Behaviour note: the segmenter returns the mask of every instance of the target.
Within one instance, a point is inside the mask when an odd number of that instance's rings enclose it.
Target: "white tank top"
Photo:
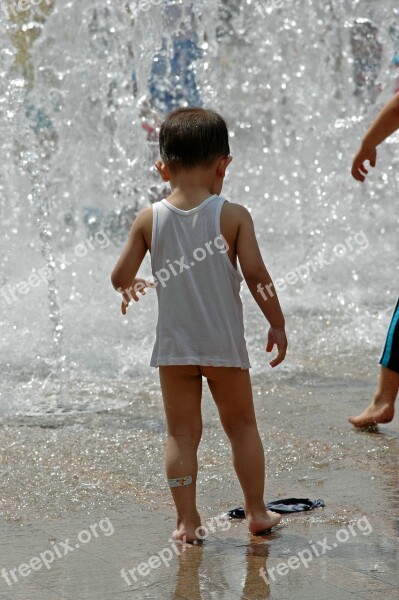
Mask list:
[[[220,228],[220,215],[225,199],[214,194],[192,210],[184,211],[174,206],[165,199],[153,205],[153,223],[151,257],[152,273],[156,283],[159,311],[155,344],[150,364],[155,367],[162,365],[191,365],[237,367],[248,369],[250,365],[244,336],[243,311],[240,295],[240,285],[243,279],[229,259]]]

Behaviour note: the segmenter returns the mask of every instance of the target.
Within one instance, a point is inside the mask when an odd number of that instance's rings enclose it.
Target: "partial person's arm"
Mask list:
[[[113,287],[123,295],[121,310],[124,315],[129,304],[132,299],[136,302],[139,300],[138,293],[145,295],[145,288],[150,287],[154,287],[154,285],[144,279],[136,278],[137,273],[146,254],[149,248],[146,242],[144,232],[152,227],[152,208],[146,208],[138,214],[132,226],[128,240],[125,245],[118,261],[112,272],[111,279]]]
[[[352,169],[352,176],[357,180],[363,182],[368,172],[364,163],[368,160],[372,168],[376,166],[377,152],[376,148],[387,138],[399,128],[399,94],[398,94],[386,104],[373,123],[370,127],[363,139],[361,147],[353,160]]]
[[[252,218],[250,213],[242,206],[241,219],[237,240],[237,254],[243,275],[251,293],[270,325],[266,350],[270,353],[277,344],[278,356],[269,363],[273,368],[284,360],[287,349],[287,340],[285,332],[285,320],[274,285],[262,258],[256,237]]]

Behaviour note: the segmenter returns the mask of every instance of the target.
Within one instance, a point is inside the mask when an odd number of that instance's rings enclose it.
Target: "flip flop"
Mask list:
[[[269,510],[281,514],[302,512],[325,506],[323,499],[317,499],[313,501],[308,499],[288,498],[270,502],[265,506]],[[231,519],[245,519],[245,513],[244,508],[240,507],[239,508],[233,509],[224,514],[223,517]]]

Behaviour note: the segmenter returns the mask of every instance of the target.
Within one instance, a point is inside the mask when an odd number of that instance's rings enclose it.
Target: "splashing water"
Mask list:
[[[397,234],[399,215],[397,201],[397,136],[381,147],[378,169],[362,187],[350,179],[350,161],[368,122],[396,88],[399,76],[397,61],[399,15],[392,0],[383,3],[340,0],[319,3],[309,0],[292,2],[211,0],[206,6],[188,1],[151,2],[146,10],[137,10],[137,3],[90,0],[84,3],[56,0],[10,16],[0,11],[0,116],[1,314],[2,342],[0,351],[3,377],[0,400],[0,413],[113,408],[127,403],[133,392],[118,382],[131,381],[137,390],[148,387],[156,375],[148,365],[154,338],[156,311],[155,294],[150,294],[123,319],[119,312],[119,300],[110,286],[110,273],[136,212],[168,192],[160,184],[152,165],[157,157],[157,127],[166,111],[180,105],[195,104],[218,109],[229,121],[233,161],[223,194],[251,209],[265,259],[275,280],[280,278],[281,299],[286,312],[292,349],[279,377],[305,376],[318,370],[329,376],[366,374],[376,361],[398,290]],[[263,348],[267,326],[245,288],[243,292],[249,350],[255,375],[265,372]],[[150,274],[148,259],[141,272]]]

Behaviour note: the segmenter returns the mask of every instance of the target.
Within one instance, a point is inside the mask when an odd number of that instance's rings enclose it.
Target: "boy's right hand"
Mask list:
[[[154,288],[155,284],[154,283],[141,278],[135,278],[131,287],[124,290],[118,289],[122,295],[121,311],[123,315],[126,315],[127,309],[132,299],[137,302],[139,301],[138,292],[143,296],[146,294],[145,289],[148,288]]]
[[[268,339],[266,347],[266,352],[271,352],[276,344],[278,352],[278,354],[276,358],[269,362],[270,366],[273,368],[282,363],[285,358],[288,344],[286,333],[284,328],[280,329],[276,329],[271,327],[268,333]]]
[[[363,182],[365,180],[365,176],[369,173],[364,164],[367,161],[369,161],[371,167],[375,167],[376,163],[377,155],[377,151],[375,147],[367,147],[362,145],[360,149],[356,155],[353,160],[352,169],[351,173],[354,178],[359,181]]]

